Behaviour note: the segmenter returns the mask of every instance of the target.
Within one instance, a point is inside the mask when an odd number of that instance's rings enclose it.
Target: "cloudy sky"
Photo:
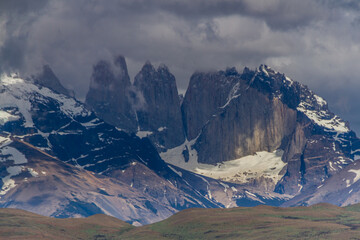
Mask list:
[[[0,0],[0,70],[5,71],[18,71],[24,74],[37,72],[43,64],[49,64],[65,86],[76,91],[78,98],[83,99],[87,91],[93,64],[100,59],[111,59],[118,54],[125,55],[132,79],[147,59],[155,65],[165,63],[176,77],[179,89],[184,92],[193,71],[219,70],[231,65],[241,70],[245,65],[254,68],[264,63],[300,82],[306,84],[329,102],[330,109],[349,121],[353,129],[360,133],[360,60],[360,3],[356,0],[159,0],[15,0]]]

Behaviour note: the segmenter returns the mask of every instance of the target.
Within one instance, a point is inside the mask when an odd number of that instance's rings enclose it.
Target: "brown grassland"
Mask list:
[[[80,219],[58,219],[41,216],[17,209],[0,209],[0,239],[130,239],[160,239],[177,239],[181,240],[210,239],[360,239],[360,204],[342,208],[328,204],[318,204],[310,207],[278,208],[279,207],[260,206],[251,208],[213,209],[189,209],[182,211],[163,221],[140,227],[134,227],[129,224],[115,218],[100,214]]]

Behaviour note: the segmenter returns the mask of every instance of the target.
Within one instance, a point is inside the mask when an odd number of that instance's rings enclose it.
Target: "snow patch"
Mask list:
[[[144,138],[149,136],[153,134],[153,132],[149,131],[139,131],[136,133],[136,137],[137,136],[140,138]]]
[[[9,107],[16,107],[25,120],[24,127],[33,127],[34,125],[32,118],[31,111],[32,107],[31,104],[31,100],[33,99],[42,100],[45,104],[48,100],[46,98],[52,99],[56,101],[59,105],[61,111],[71,117],[80,116],[88,116],[90,113],[90,111],[86,110],[81,104],[74,99],[61,94],[56,93],[49,89],[45,87],[40,87],[30,82],[15,76],[9,76],[5,74],[0,76],[0,90],[2,90],[0,94],[0,108]]]
[[[288,164],[281,160],[283,154],[283,150],[277,150],[273,152],[268,152],[264,151],[237,159],[228,161],[214,165],[198,163],[197,158],[197,152],[192,147],[196,139],[189,141],[185,141],[184,144],[160,154],[163,160],[168,163],[192,172],[205,176],[220,180],[241,183],[246,183],[253,179],[264,177],[272,180],[276,184],[281,179],[283,175],[280,175],[280,171]],[[182,152],[187,149],[189,152],[189,159],[186,163]]]
[[[241,94],[237,94],[240,88],[240,84],[239,82],[234,85],[234,86],[231,90],[227,98],[227,102],[222,106],[219,108],[223,108],[222,109],[228,106],[232,100],[237,98],[241,96]],[[214,115],[212,116],[217,116],[215,115]]]
[[[38,171],[37,173],[33,168],[27,168],[27,169],[32,176],[34,177],[38,177],[39,173],[38,175]]]
[[[352,183],[353,184],[359,180],[360,178],[360,169],[351,169],[347,172],[351,172],[356,174],[356,175],[353,180]],[[349,181],[351,180],[346,180]],[[348,188],[348,183],[347,186]]]
[[[253,199],[251,200],[257,201],[263,204],[266,204],[264,202],[259,199],[256,195],[246,190],[245,191],[245,192],[248,198]]]
[[[290,85],[291,87],[294,82],[292,79],[286,76],[285,77],[286,81],[290,82],[289,83],[289,87]]]
[[[0,146],[3,147],[11,143],[12,142],[10,138],[0,136]]]
[[[331,171],[336,171],[336,169],[332,166],[332,162],[329,162],[329,166]]]
[[[323,98],[315,94],[314,95],[314,96],[317,102],[320,106],[325,106],[327,103]]]
[[[10,160],[14,161],[14,164],[22,164],[27,163],[27,160],[24,154],[23,154],[16,149],[12,147],[6,146],[0,149],[2,155],[5,155],[1,157],[0,156],[0,161],[6,161]]]
[[[348,178],[346,181],[346,188],[350,187],[351,185],[350,180]]]
[[[345,123],[341,118],[336,115],[330,118],[328,113],[327,112],[323,110],[319,111],[315,110],[309,110],[313,107],[308,103],[303,101],[298,105],[297,110],[301,112],[302,112],[311,120],[316,124],[323,127],[328,130],[336,132],[338,134],[343,133],[347,133],[351,130],[345,125]]]
[[[268,78],[269,76],[269,74],[266,69],[264,65],[262,65],[261,64],[260,69]]]
[[[12,115],[5,111],[1,110],[0,111],[0,125],[4,125],[6,122],[15,121],[19,119],[21,117],[17,116]]]
[[[160,127],[156,130],[159,132],[161,132],[167,129],[166,127]]]
[[[83,125],[81,126],[88,127],[95,127],[102,124],[104,122],[102,122],[97,118],[94,119],[90,121],[85,123],[80,123]]]
[[[197,138],[194,139],[190,141],[186,140],[183,144],[177,147],[170,149],[169,149],[165,152],[160,153],[161,158],[166,162],[168,163],[184,169],[187,170],[194,172],[194,169],[199,165],[197,161],[197,152],[193,147],[194,143],[195,143]],[[183,152],[187,150],[188,150],[189,154],[189,158],[188,162],[185,162],[185,159],[183,153]]]
[[[0,191],[0,195],[4,195],[10,190],[16,186],[15,182],[11,177],[15,176],[21,173],[23,167],[19,166],[13,166],[9,167],[5,170],[10,174],[3,178],[2,179],[3,185]]]
[[[229,185],[225,184],[221,182],[219,182],[224,188],[224,192],[226,193],[228,188],[230,188]]]
[[[172,166],[168,165],[169,168],[174,172],[181,177],[182,177],[182,172],[175,170]]]

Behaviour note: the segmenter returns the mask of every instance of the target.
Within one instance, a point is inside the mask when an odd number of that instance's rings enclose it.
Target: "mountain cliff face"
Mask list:
[[[113,63],[110,63],[106,61],[99,61],[93,68],[93,72],[91,78],[90,87],[86,99],[86,105],[105,121],[111,124],[127,131],[132,132],[136,130],[137,126],[134,112],[129,99],[130,89],[131,85],[126,63],[124,57],[120,56],[115,59]]]
[[[294,196],[307,189],[319,185],[353,161],[359,144],[354,132],[350,130],[347,123],[328,110],[327,103],[305,86],[264,65],[254,70],[245,68],[241,74],[234,68],[229,68],[223,71],[204,73],[196,72],[191,78],[188,88],[180,106],[176,88],[175,79],[166,67],[162,66],[157,70],[148,62],[135,78],[133,89],[133,108],[136,114],[138,129],[134,132],[141,137],[148,137],[161,153],[161,157],[168,163],[194,173],[220,180]]]
[[[120,70],[120,74],[116,75],[108,62],[101,61],[94,66],[94,68],[89,91],[86,98],[86,103],[97,115],[108,123],[118,127],[128,132],[133,133],[140,137],[148,137],[160,152],[170,148],[177,146],[185,140],[184,136],[180,104],[175,78],[169,71],[165,65],[161,65],[157,70],[148,61],[136,76],[133,85],[130,82],[124,57],[120,56],[114,63]]]
[[[182,118],[180,108],[180,101],[178,95],[175,78],[169,71],[165,65],[162,65],[156,70],[148,61],[143,67],[141,71],[136,75],[134,83],[135,88],[143,98],[144,102],[136,111],[139,128],[137,135],[141,135],[141,133],[145,133],[152,142],[160,149],[165,150],[182,144],[185,140],[182,125]]]
[[[337,116],[329,111],[326,102],[306,87],[275,71],[263,65],[254,71],[245,68],[241,74],[234,69],[212,73],[196,73],[192,77],[182,105],[183,120],[188,140],[181,145],[162,154],[163,159],[167,162],[197,173],[223,180],[251,185],[258,187],[268,185],[267,190],[294,195],[309,188],[319,185],[354,160],[354,152],[357,148],[358,140],[347,124]]]

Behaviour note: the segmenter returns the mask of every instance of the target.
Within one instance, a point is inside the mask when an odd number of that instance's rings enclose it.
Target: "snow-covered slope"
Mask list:
[[[95,114],[85,108],[83,104],[70,97],[55,92],[43,86],[38,85],[29,80],[25,80],[14,75],[1,75],[0,80],[0,107],[2,123],[0,127],[1,141],[1,170],[0,175],[2,182],[0,193],[3,199],[2,206],[14,206],[49,215],[67,216],[66,207],[60,204],[64,199],[59,196],[64,195],[73,204],[78,204],[101,209],[110,208],[114,204],[119,206],[121,199],[132,198],[127,192],[130,188],[140,193],[133,197],[141,200],[144,207],[129,209],[125,211],[119,209],[107,210],[112,215],[128,221],[136,215],[138,223],[147,223],[160,220],[181,209],[192,207],[216,207],[217,203],[200,194],[187,184],[163,162],[148,139],[141,139],[121,131],[97,118]],[[127,187],[119,189],[110,202],[105,196],[107,191],[99,196],[102,200],[95,200],[94,196],[88,198],[83,195],[84,191],[90,190],[86,188],[82,191],[71,184],[66,188],[67,182],[59,189],[55,197],[58,204],[51,205],[51,209],[46,212],[40,202],[48,200],[47,194],[35,191],[26,198],[22,199],[18,196],[26,197],[21,192],[26,191],[24,187],[32,175],[34,179],[47,176],[47,171],[43,174],[41,165],[46,166],[50,155],[61,161],[70,164],[81,170],[68,173],[69,182],[79,178],[78,174],[84,173],[89,174],[86,170],[115,182],[124,179],[118,183]],[[14,140],[20,141],[24,144],[30,144],[44,155],[40,156],[37,167],[31,165],[21,149],[13,147]],[[141,171],[141,174],[135,174],[130,182],[123,177],[134,171]],[[101,184],[95,181],[91,188],[106,188],[106,183]],[[30,196],[40,203],[32,207]],[[157,203],[151,202],[147,203],[147,199],[156,199]],[[76,208],[72,214],[76,216],[80,208]],[[38,183],[32,182],[32,187],[36,188]],[[10,202],[16,200],[22,204],[16,204]],[[116,183],[112,183],[112,188],[116,188]],[[61,167],[69,168],[69,164]],[[55,180],[53,188],[57,188]],[[181,188],[177,187],[182,184]]]
[[[257,152],[253,155],[246,156],[238,159],[226,161],[222,163],[218,163],[215,165],[200,163],[197,162],[197,153],[191,144],[195,141],[191,141],[160,154],[161,157],[168,163],[189,171],[208,177],[228,182],[239,183],[247,183],[255,181],[261,178],[269,180],[274,187],[284,174],[284,171],[280,172],[286,165],[282,160],[283,150],[277,150],[271,153],[265,151],[261,152]],[[186,162],[182,154],[185,149],[192,149],[189,153],[189,158]]]

